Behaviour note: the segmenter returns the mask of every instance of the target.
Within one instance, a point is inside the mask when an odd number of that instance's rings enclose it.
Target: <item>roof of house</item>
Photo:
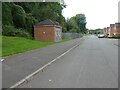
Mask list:
[[[110,28],[114,28],[115,26],[115,24],[110,24]]]
[[[34,26],[45,25],[53,25],[51,26],[55,25],[58,25],[59,27],[59,23],[55,21],[49,20],[45,20],[43,21],[42,21],[34,25]]]
[[[119,28],[120,28],[120,23],[115,23],[116,27]]]

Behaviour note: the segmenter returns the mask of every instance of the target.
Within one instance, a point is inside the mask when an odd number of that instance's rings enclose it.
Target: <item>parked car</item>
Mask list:
[[[104,34],[98,34],[98,38],[104,38]]]

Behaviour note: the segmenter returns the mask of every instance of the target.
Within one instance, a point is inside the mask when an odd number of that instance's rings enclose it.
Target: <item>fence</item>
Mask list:
[[[83,36],[82,34],[76,33],[62,33],[62,38],[79,38]]]

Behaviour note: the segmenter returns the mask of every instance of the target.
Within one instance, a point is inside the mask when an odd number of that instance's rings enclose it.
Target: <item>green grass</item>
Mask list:
[[[70,38],[66,38],[64,39],[60,42],[41,42],[37,41],[24,38],[18,37],[12,37],[2,36],[2,57],[3,57],[15,54],[20,53],[31,50],[35,49],[40,48],[51,45],[63,42],[70,40],[72,40]]]
[[[83,36],[87,36],[91,34],[83,34]]]

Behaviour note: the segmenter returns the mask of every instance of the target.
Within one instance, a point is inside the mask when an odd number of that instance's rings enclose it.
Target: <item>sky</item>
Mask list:
[[[114,23],[118,22],[118,3],[120,0],[64,0],[66,5],[67,5],[66,8],[63,9],[63,15],[66,19],[76,15],[77,14],[81,14],[79,13],[85,14],[87,23],[86,27],[89,29],[95,29],[100,28],[109,27],[110,24],[114,24]]]

